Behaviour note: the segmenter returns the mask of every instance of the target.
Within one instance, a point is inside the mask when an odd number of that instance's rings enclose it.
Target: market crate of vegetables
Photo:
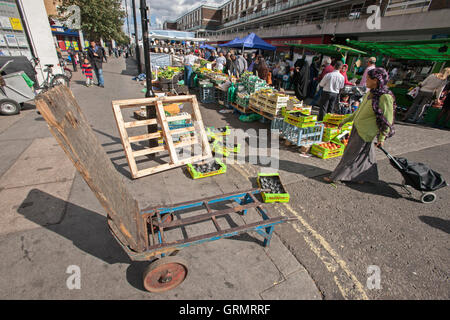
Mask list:
[[[198,164],[187,164],[187,167],[188,171],[193,179],[198,179],[217,175],[226,173],[227,169],[227,166],[222,162],[218,159],[216,157],[213,161],[205,162]]]
[[[290,201],[290,196],[283,184],[280,177],[278,173],[259,173],[258,176],[257,181],[259,188],[263,190],[261,193],[264,202],[267,203],[276,203],[274,202],[286,203]],[[265,191],[269,189],[271,191]]]

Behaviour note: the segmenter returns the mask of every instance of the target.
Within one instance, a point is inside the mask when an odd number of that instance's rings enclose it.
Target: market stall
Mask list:
[[[349,45],[358,49],[367,51],[372,55],[381,55],[386,57],[384,65],[387,70],[391,71],[392,80],[389,86],[396,97],[397,103],[399,107],[397,114],[400,115],[408,109],[412,105],[412,100],[407,94],[410,90],[414,88],[430,74],[438,72],[444,68],[450,66],[450,53],[449,49],[450,43],[450,38],[443,39],[421,40],[389,41],[375,42],[358,41],[346,39]],[[430,107],[429,112],[437,115],[437,111]],[[428,117],[429,121],[433,122],[436,117]]]

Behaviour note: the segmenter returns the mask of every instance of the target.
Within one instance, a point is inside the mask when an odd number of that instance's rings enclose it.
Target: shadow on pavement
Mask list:
[[[435,217],[425,216],[419,216],[419,219],[423,222],[432,227],[440,230],[447,233],[448,234],[450,234],[450,220],[447,220]]]
[[[133,77],[138,75],[138,69],[136,61],[135,62],[134,58],[127,58],[126,60],[125,58],[126,68],[126,69],[121,72],[122,75],[133,76]]]
[[[27,197],[19,207],[17,211],[29,220],[38,224],[56,233],[72,242],[72,244],[84,252],[97,258],[108,264],[115,264],[120,263],[129,265],[126,272],[126,277],[130,285],[140,290],[145,291],[142,282],[142,272],[149,262],[135,262],[131,261],[111,233],[107,224],[107,218],[97,213],[74,204],[55,197],[47,193],[37,189],[33,189],[29,193]],[[54,210],[62,205],[66,207],[63,220],[58,224],[48,225],[42,222],[40,216],[40,212]]]

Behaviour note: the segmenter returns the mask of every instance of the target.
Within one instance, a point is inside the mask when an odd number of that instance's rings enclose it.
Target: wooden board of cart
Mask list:
[[[192,95],[186,96],[159,97],[114,101],[112,103],[114,115],[129,166],[131,174],[134,179],[138,178],[203,160],[213,157],[211,151],[196,97]],[[137,121],[126,122],[122,113],[122,109],[133,108],[139,108],[144,106],[156,108],[157,118]],[[143,169],[138,169],[136,158],[158,153],[168,151],[170,159],[167,163],[160,164],[156,166]],[[192,114],[187,114],[171,116],[166,116],[163,105],[165,103],[190,103],[193,111]],[[134,136],[129,136],[127,129],[146,126],[158,124],[161,128],[161,132],[151,133]],[[194,145],[201,145],[201,154],[195,154],[189,158],[181,159],[178,158],[176,149],[184,147],[194,147]],[[164,145],[151,148],[146,148],[139,150],[133,150],[132,143],[150,140],[164,138]],[[170,128],[170,124],[183,120],[187,123],[185,127],[177,128],[176,129]],[[189,138],[174,143],[172,135],[188,134]]]
[[[96,196],[108,215],[108,223],[122,244],[137,252],[143,252],[147,244],[147,237],[144,232],[143,220],[141,219],[138,204],[126,187],[120,175],[114,167],[110,159],[100,144],[94,132],[77,103],[70,89],[64,86],[59,86],[35,98],[36,106],[47,123],[52,134]]]

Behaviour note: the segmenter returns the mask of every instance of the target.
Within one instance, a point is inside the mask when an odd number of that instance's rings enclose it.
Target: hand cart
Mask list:
[[[48,124],[50,130],[107,212],[109,229],[132,261],[150,261],[157,257],[161,258],[153,261],[143,274],[144,287],[150,292],[160,292],[173,289],[183,282],[188,272],[187,263],[175,256],[178,251],[186,247],[233,236],[245,232],[254,231],[264,237],[263,246],[269,245],[275,225],[290,220],[285,217],[272,217],[262,208],[262,204],[255,196],[262,191],[257,189],[224,195],[183,203],[169,207],[152,207],[140,210],[137,202],[126,187],[121,177],[102,148],[70,90],[64,86],[59,86],[35,98],[37,107]],[[169,240],[168,231],[175,229],[210,220],[217,231],[177,240]],[[233,214],[245,215],[249,209],[255,209],[263,220],[223,229],[218,225],[217,218]],[[181,217],[184,211],[204,209],[207,213],[175,219],[175,215]],[[214,210],[218,205],[221,210]]]

